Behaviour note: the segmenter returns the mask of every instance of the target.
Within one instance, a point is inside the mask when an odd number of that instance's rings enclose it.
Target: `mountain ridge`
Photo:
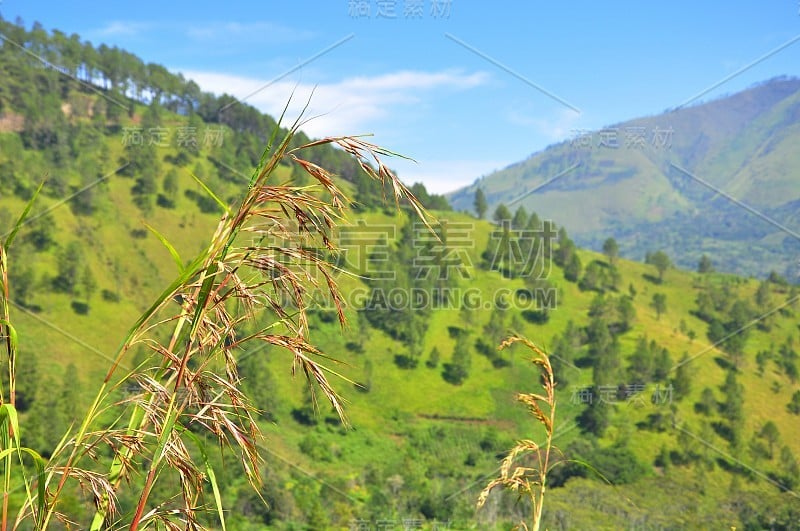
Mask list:
[[[694,268],[704,245],[719,248],[715,260],[720,270],[764,277],[773,269],[793,278],[797,272],[791,252],[800,249],[796,237],[777,226],[782,225],[794,232],[790,207],[800,196],[797,172],[800,167],[800,158],[792,148],[800,138],[800,79],[783,77],[771,79],[735,94],[656,115],[623,121],[596,131],[579,132],[574,138],[551,146],[447,196],[455,209],[471,211],[473,195],[481,187],[491,208],[511,202],[560,220],[579,244],[598,250],[604,236],[613,236],[619,240],[622,255],[640,261],[647,251],[665,248],[682,267]],[[705,231],[727,231],[726,239],[695,238],[693,226],[703,223]],[[732,234],[726,227],[742,224],[740,217],[748,218],[752,234],[745,229]],[[627,240],[625,236],[633,232],[645,234],[648,244]],[[664,229],[664,222],[685,235],[684,244]],[[747,257],[749,249],[756,250],[768,259]]]

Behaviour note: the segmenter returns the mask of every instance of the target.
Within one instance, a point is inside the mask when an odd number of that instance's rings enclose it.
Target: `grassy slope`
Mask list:
[[[410,372],[392,364],[393,353],[403,350],[381,333],[374,333],[366,351],[375,365],[373,391],[366,395],[350,391],[349,411],[357,431],[356,452],[344,452],[333,470],[357,470],[373,459],[383,463],[390,462],[396,445],[402,447],[404,439],[390,436],[413,426],[421,429],[432,423],[426,419],[414,418],[415,414],[488,418],[486,422],[514,437],[540,437],[535,426],[512,401],[512,391],[532,388],[535,379],[526,365],[517,360],[511,369],[493,369],[484,358],[474,355],[471,376],[463,386],[453,387],[442,380],[438,371],[422,367]],[[624,353],[632,353],[639,334],[645,334],[670,350],[673,361],[677,362],[683,352],[699,356],[692,363],[694,380],[691,395],[677,404],[677,416],[688,430],[698,436],[700,419],[692,407],[704,387],[711,387],[721,400],[720,386],[726,374],[714,358],[725,358],[724,354],[709,347],[704,337],[706,325],[691,314],[699,283],[698,275],[674,270],[667,273],[666,284],[656,286],[644,278],[652,273],[649,266],[622,260],[620,267],[625,285],[632,283],[638,293],[635,302],[638,317],[634,329],[622,337]],[[780,426],[782,441],[797,451],[800,425],[785,407],[796,387],[771,366],[763,378],[755,375],[755,353],[797,332],[794,320],[782,318],[769,335],[759,331],[754,332],[748,344],[746,359],[740,379],[745,392],[746,432],[748,437],[770,419]],[[625,437],[630,447],[643,462],[652,463],[661,446],[677,448],[677,431],[661,433],[639,430],[634,426],[655,411],[653,405],[620,404],[614,424],[605,437],[606,445]],[[545,345],[571,318],[582,325],[587,322],[586,313],[593,294],[582,293],[572,284],[564,282],[556,273],[556,284],[564,290],[563,303],[546,326],[525,325],[521,332]],[[459,323],[457,312],[443,310],[433,316],[423,352],[436,345],[446,360],[454,345],[446,331],[447,326]],[[705,477],[708,498],[692,510],[707,519],[715,502],[709,501],[728,494],[729,475],[717,469]],[[638,487],[604,488],[623,496],[635,496],[638,489],[664,490],[658,480],[686,488],[693,482],[691,469],[667,478],[654,477]],[[580,408],[570,403],[572,387],[591,383],[590,370],[583,370],[560,394],[560,421],[567,427]],[[495,273],[479,271],[473,284],[486,293],[503,282]],[[576,504],[583,509],[597,511],[598,507],[584,506],[565,491],[551,491],[558,507],[568,506],[576,513]],[[666,293],[669,303],[669,310],[658,320],[648,303],[655,292]],[[650,501],[639,499],[633,512],[639,514],[657,514],[661,509]],[[374,435],[383,434],[382,443],[361,444],[358,440],[364,430]],[[693,340],[678,331],[681,318],[699,337]],[[742,295],[752,294],[756,287],[755,281],[742,281],[740,288]],[[561,447],[581,436],[577,429],[558,439]],[[728,453],[726,441],[714,435],[707,442]],[[285,422],[275,431],[275,437],[288,437],[283,428],[294,432],[295,426]],[[354,366],[350,373],[359,377],[359,356],[343,356]],[[495,463],[489,460],[481,464],[480,474],[491,474]],[[478,312],[476,330],[488,321],[488,312]],[[489,225],[479,224],[478,240],[488,235]],[[581,252],[584,262],[601,257],[595,253]],[[769,389],[771,381],[779,381],[783,387],[776,393]],[[475,433],[482,423],[452,423],[465,425]],[[753,488],[772,490],[767,484],[754,482]],[[464,496],[475,496],[480,483],[467,491]],[[331,435],[332,443],[344,445],[339,435]],[[306,467],[315,467],[315,460],[307,458]],[[327,339],[332,331],[323,329],[322,337]],[[751,462],[747,455],[738,455],[746,464]],[[302,437],[298,434],[287,438],[297,441]],[[299,395],[295,390],[295,404],[299,404]],[[293,458],[303,460],[302,455],[294,453]],[[625,522],[619,519],[610,529]],[[283,363],[276,360],[276,370]],[[292,393],[287,386],[280,390]]]

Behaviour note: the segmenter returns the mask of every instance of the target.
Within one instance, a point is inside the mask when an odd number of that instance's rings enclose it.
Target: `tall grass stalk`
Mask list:
[[[12,244],[28,216],[35,201],[42,188],[40,184],[5,240],[0,243],[0,338],[4,346],[8,377],[8,390],[0,389],[0,459],[3,463],[3,496],[0,529],[7,531],[10,519],[9,500],[15,478],[14,473],[18,474],[17,480],[21,480],[26,494],[26,500],[23,507],[30,507],[32,517],[37,528],[43,528],[41,519],[46,505],[45,484],[45,461],[35,450],[21,446],[19,421],[16,406],[16,377],[18,336],[10,318],[9,259],[7,250]],[[29,476],[23,457],[27,454],[33,461],[35,474]],[[24,513],[21,509],[15,521],[20,522]],[[37,488],[34,495],[34,483]]]
[[[501,343],[499,348],[503,349],[520,342],[534,353],[530,361],[539,368],[544,394],[528,393],[517,393],[517,400],[525,405],[535,420],[545,428],[545,443],[541,445],[532,440],[519,440],[502,462],[499,477],[491,481],[479,495],[477,507],[481,508],[486,502],[491,491],[498,486],[510,489],[521,497],[527,497],[532,504],[531,527],[523,520],[519,526],[527,530],[538,531],[541,523],[547,476],[549,470],[556,411],[555,382],[554,375],[548,355],[536,345],[527,339],[517,336],[512,336]],[[524,458],[532,458],[536,466],[527,466],[516,464]]]
[[[277,346],[291,353],[292,373],[301,372],[312,389],[317,386],[346,425],[342,399],[328,379],[332,375],[345,378],[335,370],[336,360],[323,354],[311,343],[307,316],[313,288],[323,289],[335,303],[341,325],[345,324],[343,301],[334,277],[334,257],[338,250],[334,233],[351,204],[328,171],[307,160],[305,153],[317,146],[334,144],[356,158],[364,172],[390,189],[395,202],[406,198],[427,225],[421,204],[384,164],[381,158],[395,154],[355,136],[331,137],[294,147],[292,141],[301,124],[299,117],[286,132],[277,125],[237,207],[229,207],[203,186],[225,211],[206,249],[186,262],[164,236],[151,229],[166,247],[178,269],[177,275],[128,331],[86,414],[54,449],[48,462],[41,461],[37,477],[20,476],[28,494],[15,523],[15,527],[32,518],[35,529],[48,529],[56,518],[67,523],[70,517],[60,511],[64,491],[79,486],[95,500],[96,510],[90,522],[79,526],[95,530],[126,527],[133,530],[149,527],[199,529],[198,512],[204,510],[204,486],[209,482],[220,529],[226,528],[219,486],[208,458],[203,437],[213,436],[220,445],[236,449],[249,483],[256,489],[260,483],[257,443],[262,436],[254,419],[255,408],[242,390],[235,357],[247,343],[259,342]],[[15,334],[9,318],[6,253],[0,248],[0,269],[3,285],[0,323],[8,353],[11,388],[5,416],[0,412],[2,423],[0,458],[5,460],[3,531],[7,523],[8,496],[13,484],[11,460],[15,452],[22,468],[13,392],[15,377]],[[314,179],[313,187],[274,182],[274,172],[281,163],[297,164]],[[181,486],[174,499],[152,499],[155,485],[171,475]],[[137,500],[131,514],[121,514],[117,500],[118,493],[127,487]],[[131,362],[134,351],[143,347],[151,354],[147,360],[127,372],[120,369]],[[137,392],[118,397],[133,384]]]

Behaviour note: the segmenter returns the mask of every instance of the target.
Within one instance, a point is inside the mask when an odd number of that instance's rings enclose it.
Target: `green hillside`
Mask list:
[[[711,271],[693,272],[672,267],[683,258],[647,235],[641,245],[652,254],[648,264],[621,259],[609,243],[607,255],[577,248],[564,228],[581,215],[600,222],[616,216],[623,224],[631,212],[564,208],[551,214],[544,208],[493,211],[496,224],[447,209],[447,203],[417,185],[411,188],[436,218],[436,240],[406,204],[394,205],[389,192],[368,179],[344,150],[314,147],[312,161],[335,172],[353,207],[334,235],[345,251],[334,258],[349,325],[342,331],[332,302],[321,299],[309,312],[310,341],[339,362],[333,383],[345,399],[348,429],[322,400],[316,412],[302,373],[292,377],[292,355],[279,347],[238,349],[236,362],[246,390],[260,411],[263,486],[253,493],[234,454],[212,454],[229,529],[442,529],[509,529],[530,511],[510,493],[495,492],[481,511],[474,510],[478,494],[497,473],[500,461],[518,438],[543,439],[542,429],[515,399],[516,391],[539,392],[539,376],[522,347],[497,352],[496,346],[511,333],[522,334],[549,351],[556,372],[558,409],[555,442],[563,456],[551,473],[544,515],[546,529],[689,528],[791,529],[800,518],[795,490],[800,486],[800,388],[798,366],[798,290],[777,273],[764,282]],[[0,49],[0,233],[8,233],[42,179],[46,183],[9,253],[12,319],[19,336],[17,408],[22,412],[22,441],[47,457],[63,433],[82,413],[100,385],[127,330],[176,276],[176,265],[151,226],[186,260],[207,247],[223,210],[202,187],[234,206],[244,192],[277,121],[239,103],[219,113],[233,98],[202,94],[190,83],[119,50],[67,45],[81,40],[2,23],[2,33],[58,64],[72,65],[69,73],[48,68],[5,41]],[[626,195],[645,185],[651,203],[634,207],[657,223],[697,199],[674,191],[646,153],[626,154],[648,184],[619,176],[616,191]],[[274,174],[276,182],[309,186],[322,199],[331,200],[323,188],[288,159]],[[94,510],[93,500],[75,492],[68,507],[83,529]],[[591,159],[582,168],[605,187],[604,165]],[[133,512],[136,500],[127,495],[119,499],[122,520]],[[272,323],[266,313],[240,330],[251,333]],[[123,358],[126,370],[145,358],[143,348]],[[212,528],[219,526],[212,509],[199,523]],[[486,190],[492,202],[505,201],[507,192]],[[550,193],[573,194],[566,179]],[[615,231],[594,235],[602,242]],[[133,475],[134,491],[144,478]],[[309,141],[299,134],[292,145]]]
[[[683,268],[693,268],[703,253],[711,253],[720,270],[765,278],[773,270],[787,276],[797,276],[797,207],[800,196],[797,172],[800,162],[795,145],[800,131],[797,119],[800,108],[800,81],[793,78],[778,78],[721,99],[611,125],[599,131],[575,131],[572,139],[550,147],[450,195],[455,209],[473,211],[474,192],[481,187],[492,207],[502,203],[520,205],[563,223],[579,244],[598,250],[607,236],[618,238],[623,256],[639,261],[652,248],[666,249]]]

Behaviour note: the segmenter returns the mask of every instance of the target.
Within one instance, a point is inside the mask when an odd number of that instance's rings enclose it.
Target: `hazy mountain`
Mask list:
[[[607,236],[617,237],[623,256],[641,260],[646,251],[662,248],[680,265],[693,268],[702,254],[707,252],[720,270],[763,276],[774,270],[796,278],[800,246],[800,220],[797,215],[800,196],[800,79],[777,78],[733,95],[694,106],[670,110],[662,114],[622,122],[597,131],[575,132],[574,137],[481,179],[449,196],[454,208],[472,210],[475,189],[482,187],[492,208],[502,203],[515,208],[521,205],[565,226],[580,244],[598,249]]]

